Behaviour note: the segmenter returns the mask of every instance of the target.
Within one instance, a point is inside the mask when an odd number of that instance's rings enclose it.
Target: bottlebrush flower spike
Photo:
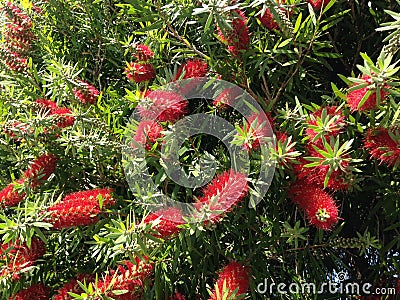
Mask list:
[[[73,92],[77,99],[84,104],[88,103],[89,104],[94,104],[96,101],[100,93],[94,86],[84,81],[78,80],[80,86],[78,88],[74,88]]]
[[[17,191],[14,187],[16,183],[11,183],[5,187],[0,193],[0,206],[4,208],[5,207],[9,207],[17,205],[20,202],[24,199],[25,195],[25,193],[21,193]],[[21,185],[24,181],[24,179],[20,179],[15,182]]]
[[[249,31],[247,25],[247,19],[244,14],[241,10],[235,10],[236,15],[233,19],[231,24],[232,30],[227,29],[223,32],[221,28],[218,27],[218,34],[222,42],[226,43],[228,46],[228,50],[235,55],[238,55],[239,53],[248,49],[250,41]]]
[[[125,265],[118,265],[116,271],[112,270],[109,272],[111,273],[104,276],[103,280],[99,281],[95,288],[97,292],[101,293],[106,296],[119,300],[131,300],[140,299],[146,280],[148,280],[153,270],[153,265],[147,262],[147,258],[143,261],[136,257],[135,260],[135,264],[129,261],[125,261]],[[127,293],[119,295],[112,292],[119,290],[126,290]]]
[[[267,28],[271,30],[275,30],[279,29],[279,25],[275,16],[268,7],[266,9],[263,15],[259,15],[258,18],[262,24],[263,25]],[[275,7],[276,10],[279,10],[284,14],[288,13],[286,12],[288,11],[284,8],[280,7]],[[279,1],[279,0],[276,2],[279,4],[285,4],[286,2],[286,0]]]
[[[301,209],[305,212],[310,223],[316,227],[325,230],[331,229],[338,221],[338,217],[339,211],[334,199],[331,196],[321,189],[310,185],[303,181],[298,181],[289,188],[289,195],[292,199],[294,203],[298,204]]]
[[[154,52],[146,45],[143,44],[139,44],[135,46],[135,53],[133,56],[139,61],[144,61],[142,62],[152,59],[154,56]]]
[[[216,176],[203,190],[203,196],[199,198],[195,204],[196,208],[200,211],[205,210],[211,211],[211,215],[210,217],[212,221],[218,221],[221,213],[228,212],[232,210],[234,206],[241,202],[248,192],[248,183],[246,175],[232,170],[223,172],[222,174]]]
[[[150,81],[156,77],[155,69],[154,68],[151,64],[147,63],[139,63],[131,62],[125,69],[125,73],[128,79],[138,83]]]
[[[214,100],[213,102],[213,106],[217,108],[219,110],[225,110],[229,108],[233,103],[237,101],[238,97],[243,93],[237,87],[233,87],[231,88],[227,88],[222,91]]]
[[[369,129],[364,140],[364,146],[372,157],[389,166],[396,166],[400,165],[400,134],[399,130],[392,130],[380,127],[375,129]]]
[[[18,280],[20,278],[20,274],[22,270],[33,265],[35,262],[37,260],[45,254],[46,250],[45,245],[43,241],[37,238],[33,238],[31,241],[31,246],[29,249],[26,243],[21,243],[17,241],[16,243],[9,242],[9,243],[1,245],[0,250],[0,260],[8,262],[0,271],[0,277],[9,277],[14,280]]]
[[[175,92],[171,91],[156,90],[149,93],[145,99],[138,106],[138,108],[141,118],[145,120],[150,120],[154,121],[157,120],[161,122],[173,122],[183,117],[187,113],[188,107],[188,102],[179,94]]]
[[[24,178],[31,180],[31,187],[33,188],[39,185],[43,181],[48,179],[51,174],[55,171],[57,159],[54,155],[50,153],[51,154],[44,154],[39,157],[33,161],[31,165],[24,173]]]
[[[72,293],[79,294],[79,295],[85,291],[79,286],[78,282],[89,284],[87,283],[95,282],[95,276],[92,274],[80,274],[76,276],[78,277],[72,279],[66,283],[59,289],[57,291],[55,295],[54,296],[54,300],[73,300],[72,296],[71,296],[67,293]]]
[[[157,141],[157,140],[163,136],[162,131],[164,130],[162,126],[158,123],[150,120],[144,120],[139,123],[139,124],[134,137],[133,138],[134,142],[131,144],[132,148],[136,148],[137,147],[136,143],[140,145],[144,146],[147,151],[150,151],[152,147]]]
[[[321,8],[322,7],[327,5],[332,1],[330,0],[307,0],[308,3],[310,3],[314,10],[320,10]]]
[[[241,263],[233,261],[231,262],[222,269],[215,284],[214,290],[213,290],[209,300],[215,300],[232,299],[228,297],[240,297],[245,295],[249,289],[249,268],[245,266]],[[227,290],[227,298],[224,297],[224,285]],[[235,289],[237,291],[235,294]]]
[[[352,111],[364,111],[371,110],[377,107],[377,105],[384,102],[388,92],[383,89],[385,88],[380,88],[380,99],[379,104],[378,102],[376,89],[368,88],[370,87],[366,86],[361,88],[350,91],[347,95],[347,101],[349,106]],[[364,75],[360,78],[365,81],[364,85],[365,84],[371,85],[373,83],[371,77],[367,75]],[[359,106],[362,100],[369,90],[373,91],[372,92],[362,106],[360,108]],[[361,84],[355,84],[351,87],[355,87]]]
[[[63,128],[68,127],[73,125],[75,121],[75,117],[72,115],[72,111],[70,109],[66,108],[58,107],[56,103],[53,101],[45,99],[39,99],[35,100],[35,102],[39,107],[48,109],[49,111],[49,116],[57,117],[56,118],[56,126],[60,128]]]
[[[98,215],[103,212],[105,208],[112,206],[115,202],[111,195],[111,189],[96,189],[92,190],[72,193],[64,197],[63,201],[55,204],[47,209],[50,214],[46,221],[52,224],[55,229],[70,228],[70,227],[85,226],[98,222]],[[102,197],[103,205],[101,208],[99,202],[100,196]]]
[[[177,226],[181,225],[186,223],[184,222],[182,212],[179,208],[169,208],[150,213],[144,220],[144,224],[149,224],[159,219],[159,223],[152,228],[159,233],[153,235],[161,238],[168,238],[174,235],[179,233],[182,229]]]
[[[177,72],[175,80],[179,80],[183,72],[184,73],[183,77],[181,79],[185,79],[199,77],[205,77],[209,69],[208,65],[205,61],[198,59],[194,59],[192,60],[188,60],[187,62],[180,66]]]
[[[94,189],[90,190],[71,193],[65,196],[63,200],[64,204],[65,202],[74,201],[91,201],[95,204],[100,208],[99,203],[100,196],[102,199],[102,207],[107,208],[108,208],[115,204],[115,200],[112,195],[113,190],[110,188],[97,188],[99,189]]]
[[[37,99],[34,101],[39,107],[44,108],[45,108],[51,111],[54,109],[56,109],[58,108],[57,104],[54,101],[46,99]]]
[[[322,107],[311,114],[307,124],[306,134],[312,139],[324,137],[329,140],[331,136],[336,136],[341,133],[343,128],[346,124],[344,121],[345,117],[339,109],[335,106],[331,106],[329,107]]]
[[[9,298],[9,300],[46,300],[50,299],[50,288],[45,286],[41,283],[40,283],[32,285],[28,288],[21,290]]]
[[[51,115],[56,117],[56,126],[59,128],[63,128],[71,126],[75,123],[75,118],[72,114],[72,111],[68,108],[56,108],[51,111]]]

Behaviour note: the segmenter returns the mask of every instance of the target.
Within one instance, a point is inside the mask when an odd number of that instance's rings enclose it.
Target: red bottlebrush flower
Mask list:
[[[289,190],[289,195],[296,204],[305,212],[310,223],[316,227],[324,230],[328,230],[338,222],[338,217],[339,211],[334,199],[328,194],[320,188],[314,187],[309,185],[303,181],[299,181],[291,186]]]
[[[45,108],[51,111],[51,110],[56,109],[58,108],[57,104],[54,101],[46,99],[38,99],[34,101],[36,103],[41,107]]]
[[[242,51],[248,50],[250,39],[249,32],[248,28],[246,24],[247,23],[247,19],[244,14],[241,10],[235,10],[237,16],[233,19],[231,24],[232,30],[227,30],[227,32],[223,32],[218,26],[218,34],[221,40],[228,45],[228,50],[235,55],[238,55]]]
[[[31,166],[24,173],[24,178],[31,180],[31,187],[33,188],[39,185],[41,181],[45,180],[55,171],[56,167],[57,158],[52,154],[43,154],[32,162]]]
[[[95,282],[95,276],[92,274],[79,274],[76,278],[72,279],[66,283],[59,289],[58,288],[57,293],[58,294],[54,295],[54,300],[70,300],[74,299],[67,293],[70,292],[77,294],[80,294],[84,292],[83,290],[78,283],[78,281],[82,283],[86,282],[86,284],[90,283],[91,282]]]
[[[171,91],[155,90],[157,91],[153,91],[147,95],[146,100],[148,106],[146,107],[143,106],[144,103],[139,104],[138,108],[140,115],[142,119],[153,120],[153,121],[157,120],[161,122],[173,122],[181,118],[186,114],[187,110],[188,102],[182,96],[175,92]]]
[[[364,145],[372,157],[389,166],[395,166],[400,164],[400,134],[399,130],[394,130],[392,131],[385,128],[380,127],[375,129],[369,129],[364,140]],[[392,136],[389,134],[391,132]]]
[[[313,167],[304,167],[312,161],[308,161],[303,158],[298,159],[299,164],[294,164],[293,168],[298,180],[303,181],[312,186],[316,186],[320,188],[324,188],[324,182],[327,174],[328,174],[330,167],[329,165],[323,165],[321,160],[321,164]],[[349,188],[349,184],[344,177],[346,172],[341,170],[349,170],[349,163],[343,159],[341,162],[341,167],[331,173],[326,187],[330,189],[337,190],[346,190]],[[322,158],[323,156],[319,153],[309,147],[310,152],[311,156],[316,157]]]
[[[86,104],[86,103],[93,104],[95,103],[100,93],[94,86],[84,81],[79,81],[80,87],[73,90],[74,95],[83,103]]]
[[[218,221],[221,213],[227,212],[231,211],[233,207],[243,200],[248,191],[248,184],[246,175],[232,170],[223,172],[222,174],[216,176],[203,190],[203,196],[198,199],[197,203],[194,204],[199,211],[206,209],[211,211],[211,221]]]
[[[125,261],[125,265],[117,265],[117,271],[111,270],[109,275],[104,276],[103,280],[99,281],[96,287],[96,291],[114,299],[121,300],[131,300],[140,299],[144,286],[145,282],[150,276],[153,269],[153,265],[147,262],[147,258],[143,261],[136,257],[135,260],[135,264],[129,261]],[[117,290],[126,290],[127,293],[119,295],[112,293]]]
[[[47,209],[50,215],[47,221],[52,224],[55,229],[59,229],[80,226],[86,226],[98,222],[98,215],[103,212],[103,209],[114,204],[115,200],[112,198],[110,189],[96,189],[93,190],[78,192],[67,195],[60,203],[55,204]],[[103,200],[103,205],[100,209],[99,198],[101,196]]]
[[[182,212],[179,208],[168,208],[166,209],[160,210],[149,214],[144,220],[144,223],[147,224],[154,222],[156,220],[160,219],[160,222],[153,228],[159,233],[154,235],[157,237],[167,238],[179,233],[183,229],[178,227],[178,225],[186,224],[183,219]]]
[[[9,1],[7,1],[2,10],[6,13],[6,16],[10,21],[15,23],[21,26],[28,27],[32,27],[32,23],[30,18],[24,13],[23,13],[21,9],[13,3]]]
[[[56,126],[60,128],[63,128],[68,127],[73,125],[75,121],[75,117],[72,115],[72,111],[70,110],[71,109],[58,107],[56,103],[50,100],[44,99],[38,99],[34,101],[41,107],[48,109],[50,111],[49,116],[55,116],[57,120],[56,121]]]
[[[28,288],[21,290],[9,298],[9,300],[46,300],[50,299],[50,288],[46,287],[42,283],[38,283],[38,284],[33,285]]]
[[[66,108],[57,108],[52,110],[51,115],[57,117],[56,124],[57,127],[62,128],[68,127],[73,125],[75,122],[75,118],[72,114],[72,112],[70,109]]]
[[[341,132],[343,127],[346,125],[344,121],[346,116],[343,116],[340,110],[339,111],[335,105],[330,107],[322,107],[310,115],[310,119],[307,122],[308,128],[306,129],[306,133],[312,140],[319,134],[317,133],[323,132],[322,136],[328,140],[332,136],[336,136]],[[327,116],[323,119],[323,111],[325,110],[324,114]]]
[[[241,89],[235,88],[237,87],[233,87],[231,88],[227,88],[225,89],[214,99],[213,104],[218,110],[225,110],[231,106],[234,102],[236,102],[238,97],[242,94],[240,90]]]
[[[156,76],[155,70],[153,66],[151,64],[147,63],[142,63],[144,64],[131,62],[127,68],[125,68],[125,72],[128,79],[138,83],[149,81],[155,78]]]
[[[249,117],[247,119],[247,128],[246,141],[243,146],[248,151],[252,149],[255,150],[260,148],[260,142],[263,138],[272,137],[273,133],[272,131],[273,121],[269,114],[265,113],[266,114],[258,113],[254,113]]]
[[[99,203],[100,196],[102,199],[103,207],[106,208],[110,207],[115,204],[115,200],[112,195],[113,190],[110,188],[97,188],[99,189],[94,189],[90,190],[71,193],[65,196],[63,200],[63,203],[71,201],[91,201],[95,204],[100,208]]]
[[[70,228],[70,227],[85,226],[96,223],[98,220],[97,215],[101,212],[97,205],[93,201],[85,200],[79,201],[69,201],[65,203],[62,202],[49,207],[47,211],[51,213],[47,221],[52,224],[55,229]]]
[[[5,57],[4,59],[5,63],[10,70],[18,72],[22,72],[29,68],[27,58],[19,56],[21,55],[15,52],[11,52],[13,53],[6,53]]]
[[[178,68],[177,74],[175,79],[178,80],[181,76],[183,72],[184,74],[185,75],[181,78],[184,79],[199,77],[205,77],[207,73],[209,68],[207,63],[202,60],[198,59],[192,59],[194,60],[189,60]]]
[[[266,9],[263,15],[259,15],[258,18],[262,24],[263,25],[267,28],[271,30],[275,30],[279,29],[279,25],[275,16],[268,7]],[[279,7],[275,7],[275,9],[280,11],[281,12],[286,14],[288,12],[285,8]],[[278,4],[282,4],[286,3],[286,0],[282,0],[280,1],[278,0],[277,2]]]
[[[243,296],[249,289],[249,268],[238,262],[233,261],[224,267],[220,273],[211,296],[210,296],[209,300],[219,300],[226,299],[235,295],[236,297]],[[227,298],[224,298],[224,285],[228,292]],[[233,293],[237,290],[236,294]]]
[[[25,195],[25,193],[21,193],[14,189],[14,183],[10,183],[9,185],[2,190],[1,189],[0,196],[0,206],[3,207],[8,207],[17,205],[20,202],[24,199]],[[24,179],[20,179],[16,181],[18,184],[22,184],[24,181]]]
[[[322,9],[320,8],[329,4],[331,0],[307,0],[308,3],[310,3],[314,10],[319,10]]]
[[[175,292],[175,294],[169,297],[168,300],[186,300],[185,296],[182,294],[178,292]]]
[[[6,261],[6,265],[0,269],[0,277],[4,277],[9,276],[14,280],[18,280],[20,278],[20,274],[22,270],[33,265],[35,262],[37,260],[45,254],[46,250],[44,242],[41,240],[34,237],[31,241],[31,246],[29,249],[26,243],[22,243],[18,242],[14,243],[10,242],[6,244],[1,245],[0,250],[0,260]]]
[[[140,122],[135,134],[134,138],[133,138],[135,142],[130,145],[134,148],[138,147],[137,146],[136,143],[140,145],[144,145],[145,149],[148,151],[150,151],[152,147],[156,142],[157,140],[163,136],[161,132],[163,131],[163,127],[158,123],[150,120],[144,120]]]
[[[374,89],[371,94],[360,108],[359,107],[360,102],[369,90],[368,86],[356,90],[350,91],[347,95],[347,101],[352,111],[364,111],[371,110],[377,107],[378,103],[377,102],[377,94]],[[380,103],[384,102],[385,98],[389,93],[382,88],[380,90]],[[364,74],[361,78],[368,84],[372,84],[372,80],[370,76]],[[352,85],[357,86],[358,84]]]
[[[135,53],[133,56],[139,61],[146,61],[154,57],[154,54],[148,46],[143,44],[139,44],[135,46]]]

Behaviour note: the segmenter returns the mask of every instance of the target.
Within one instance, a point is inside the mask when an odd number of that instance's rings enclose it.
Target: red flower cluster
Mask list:
[[[28,288],[21,290],[9,298],[9,300],[46,300],[50,299],[50,288],[47,287],[40,283],[32,285]]]
[[[21,9],[11,2],[6,2],[6,3],[2,10],[8,22],[6,26],[6,32],[4,33],[5,39],[5,55],[4,60],[9,69],[14,71],[21,72],[28,68],[27,59],[28,61],[27,54],[31,48],[34,37],[32,30],[32,23],[30,17],[21,11]]]
[[[211,221],[217,221],[220,219],[220,214],[224,212],[228,212],[232,210],[234,206],[241,202],[248,192],[248,184],[246,175],[238,172],[236,172],[231,169],[217,176],[203,189],[203,196],[199,198],[195,204],[196,208],[200,211],[205,209],[216,213],[211,213]]]
[[[55,171],[57,158],[52,154],[44,154],[32,162],[31,166],[24,172],[23,176],[14,183],[10,183],[7,187],[0,191],[0,205],[4,207],[17,205],[26,195],[17,191],[14,187],[15,183],[20,184],[26,182],[30,183],[31,188],[34,188],[40,185],[42,181],[47,180],[50,175]]]
[[[368,86],[348,92],[347,101],[352,111],[364,111],[371,110],[377,107],[378,103],[377,98],[377,94],[374,89],[367,99],[361,107],[359,107],[360,102],[370,89]],[[384,102],[388,92],[381,88],[380,91],[380,103]],[[372,80],[370,76],[364,75],[360,78],[365,81],[365,84],[372,85]],[[352,87],[359,85],[360,84],[356,84]]]
[[[194,59],[192,60],[188,60],[187,62],[180,66],[177,72],[175,80],[181,79],[180,78],[183,72],[184,74],[182,78],[183,79],[185,79],[198,77],[202,77],[206,76],[207,73],[209,68],[207,63],[202,60],[198,59]]]
[[[31,246],[29,249],[26,243],[21,243],[17,241],[16,243],[9,242],[9,243],[1,245],[0,250],[0,260],[6,261],[6,265],[3,266],[0,270],[0,277],[4,277],[9,276],[14,280],[20,279],[20,274],[23,269],[32,266],[35,262],[37,260],[45,254],[46,250],[44,242],[41,240],[34,237],[31,241]]]
[[[157,120],[161,122],[173,122],[180,119],[186,114],[187,110],[188,102],[181,95],[177,93],[172,91],[156,90],[157,91],[152,91],[145,97],[148,102],[148,107],[144,107],[142,102],[138,107],[139,112],[142,119],[153,120]]]
[[[144,223],[147,224],[152,223],[159,219],[159,223],[152,228],[159,233],[154,235],[154,236],[162,238],[167,238],[179,233],[182,229],[177,226],[186,223],[183,219],[182,212],[179,208],[170,208],[161,210],[151,213],[145,218]]]
[[[224,267],[220,273],[211,296],[210,296],[209,300],[215,300],[230,299],[233,295],[236,297],[245,296],[244,294],[248,291],[249,287],[249,268],[238,262],[233,261]],[[224,286],[226,286],[227,292],[227,298],[224,297]],[[236,294],[233,293],[237,290]]]
[[[324,182],[327,175],[330,169],[330,165],[324,165],[322,159],[319,165],[311,167],[304,167],[312,161],[308,161],[303,158],[298,159],[299,164],[292,165],[298,180],[302,181],[311,186],[315,186],[319,188],[324,188]],[[349,172],[349,163],[343,159],[341,162],[341,167],[331,173],[327,184],[327,188],[334,190],[346,190],[349,188],[349,184],[344,177],[347,172]],[[316,151],[309,144],[308,151],[310,156],[318,158],[323,158],[323,155]]]
[[[71,126],[75,123],[75,119],[73,115],[71,109],[58,107],[56,103],[50,100],[44,99],[38,99],[34,101],[41,107],[49,110],[49,116],[57,117],[56,118],[56,126],[60,128],[63,128]]]
[[[375,129],[369,129],[364,140],[364,146],[369,152],[372,157],[390,166],[400,165],[400,135],[399,130],[389,130],[385,128],[380,127]],[[388,133],[392,133],[392,136]]]
[[[54,228],[59,229],[72,227],[89,225],[97,222],[97,215],[104,212],[104,208],[111,206],[116,202],[111,195],[112,189],[95,189],[92,190],[77,192],[66,195],[62,201],[48,208],[47,211],[50,212],[50,216],[47,221],[52,224]],[[100,197],[102,198],[102,208],[99,203]]]
[[[136,142],[138,144],[144,146],[147,151],[150,151],[152,147],[156,142],[157,140],[163,136],[162,131],[164,130],[162,126],[158,123],[150,120],[144,120],[139,123],[139,124],[137,129],[134,138],[133,138],[136,143],[131,143],[132,148],[136,148],[137,147]]]
[[[87,104],[85,103],[93,104],[95,103],[100,93],[94,86],[84,81],[80,80],[79,81],[80,86],[78,88],[74,88],[73,92],[77,99],[79,99],[82,103]]]
[[[125,261],[125,265],[118,265],[116,271],[111,269],[110,273],[104,276],[103,280],[99,281],[96,287],[96,290],[108,297],[119,300],[130,300],[141,299],[140,297],[144,287],[145,282],[151,274],[153,269],[153,265],[147,262],[147,258],[143,261],[136,257],[135,260],[135,264],[129,261]],[[119,295],[112,293],[117,290],[126,290],[127,293]]]
[[[242,51],[247,50],[249,46],[250,40],[249,32],[247,24],[247,19],[244,14],[241,10],[235,10],[236,15],[233,19],[231,24],[232,30],[227,30],[223,32],[221,28],[218,27],[218,34],[222,42],[226,43],[228,46],[228,50],[235,55],[238,55]]]
[[[319,10],[322,9],[320,8],[329,4],[331,0],[307,0],[308,3],[310,3],[314,10]]]
[[[155,70],[152,64],[148,63],[139,63],[131,62],[128,67],[125,68],[125,72],[128,79],[133,81],[137,83],[146,82],[151,80],[154,79],[156,75]]]
[[[83,290],[78,283],[78,281],[82,283],[86,282],[86,284],[90,283],[95,281],[95,276],[91,274],[80,274],[76,276],[78,277],[72,279],[66,283],[59,289],[58,288],[57,293],[58,294],[54,295],[54,300],[70,300],[74,299],[67,293],[71,292],[76,294],[80,294],[84,292]]]
[[[260,143],[264,138],[273,137],[272,125],[273,127],[273,121],[269,114],[265,113],[254,113],[247,118],[247,127],[246,125],[247,132],[246,137],[247,137],[246,141],[242,147],[248,151],[259,149],[260,147]]]
[[[263,25],[267,28],[271,30],[275,30],[279,29],[279,25],[274,14],[273,14],[269,8],[267,8],[264,13],[263,15],[259,15],[258,18]],[[278,8],[281,12],[286,13],[287,13],[287,10],[284,8],[280,7],[276,7],[277,10]],[[286,0],[279,1],[279,0],[277,2],[278,4],[282,4],[286,3]]]
[[[242,94],[240,89],[236,87],[230,87],[232,88],[227,88],[225,89],[214,99],[213,104],[218,110],[225,110],[229,108],[234,102],[236,102],[238,97]]]
[[[139,61],[147,61],[153,58],[154,57],[154,53],[147,45],[141,44],[139,44],[135,46],[135,52],[133,56]]]
[[[342,132],[342,128],[347,124],[344,121],[345,117],[339,109],[335,106],[328,107],[322,107],[311,114],[310,118],[307,122],[307,126],[306,133],[312,140],[317,136],[319,132],[324,132],[319,138],[325,137],[329,142],[330,136],[336,136]],[[326,116],[323,119],[323,113]],[[317,124],[322,123],[323,125]]]
[[[33,188],[40,185],[41,181],[48,179],[51,174],[55,171],[57,159],[53,154],[43,154],[32,162],[31,166],[24,172],[24,178],[31,180],[31,187]]]
[[[290,187],[288,192],[294,203],[298,204],[301,209],[305,212],[310,223],[316,227],[324,230],[328,230],[338,222],[338,208],[333,198],[327,193],[321,189],[310,185],[303,181],[298,181]]]

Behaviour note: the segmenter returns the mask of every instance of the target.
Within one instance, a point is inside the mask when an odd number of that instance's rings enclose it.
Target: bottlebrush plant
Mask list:
[[[398,288],[399,277],[400,219],[400,76],[400,5],[399,1],[291,0],[214,0],[194,1],[172,0],[96,1],[80,0],[9,0],[0,4],[0,299],[93,299],[205,299],[316,299],[316,295],[297,292],[282,294],[274,287],[259,288],[266,284],[321,283],[340,280],[338,273],[346,275],[346,282],[371,283],[371,295],[351,295],[363,299],[377,298],[374,287]],[[325,300],[351,296],[325,290],[321,297]],[[178,146],[170,144],[171,139],[185,134]],[[191,122],[196,116],[205,116],[202,123]]]

